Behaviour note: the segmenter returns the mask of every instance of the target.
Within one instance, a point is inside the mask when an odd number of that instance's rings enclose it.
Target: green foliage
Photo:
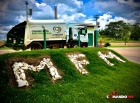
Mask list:
[[[102,35],[106,35],[111,37],[118,38],[121,36],[122,31],[120,30],[127,24],[122,21],[118,21],[116,22],[111,22],[108,24],[106,29],[100,31],[99,33]]]
[[[126,44],[126,42],[129,40],[131,32],[130,33],[131,28],[130,25],[126,24],[120,29],[121,33],[121,37],[125,42],[125,46]]]
[[[112,37],[111,38],[123,40],[125,43],[126,46],[126,42],[127,43],[129,39],[139,40],[140,38],[140,23],[136,23],[133,25],[131,25],[122,21],[118,21],[116,22],[111,22],[108,24],[106,29],[102,30],[99,31],[100,36],[101,35],[104,35],[108,37]]]
[[[74,48],[72,49],[60,49],[31,51],[25,52],[14,53],[2,55],[0,55],[0,83],[1,93],[0,100],[4,103],[60,103],[111,103],[109,102],[118,103],[138,103],[139,101],[140,95],[140,87],[139,89],[140,81],[140,65],[135,63],[130,62],[115,52],[113,50],[112,52],[117,55],[121,58],[126,61],[126,63],[122,63],[118,61],[115,59],[110,59],[111,62],[115,64],[114,66],[110,66],[105,63],[102,59],[98,57],[97,52],[101,51],[105,53],[111,50],[100,48]],[[47,73],[47,68],[39,72],[29,72],[28,76],[29,75],[34,78],[33,86],[32,84],[28,89],[24,88],[22,88],[12,87],[9,83],[11,76],[8,71],[9,71],[6,65],[6,61],[10,59],[12,57],[22,57],[26,58],[30,57],[34,58],[38,58],[43,55],[50,55],[53,62],[59,71],[60,70],[61,70],[63,78],[54,84],[50,81],[50,77]],[[80,52],[85,54],[88,61],[91,63],[85,66],[89,73],[86,75],[81,75],[76,69],[69,59],[67,57],[66,53],[72,53],[75,52]],[[136,97],[132,100],[128,99],[114,99],[110,100],[105,97],[115,90],[116,89],[117,89],[120,95],[133,95]]]
[[[140,38],[140,23],[135,23],[133,26],[130,38],[135,40],[139,40]]]

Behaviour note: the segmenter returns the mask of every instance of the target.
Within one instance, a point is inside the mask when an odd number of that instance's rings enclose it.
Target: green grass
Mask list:
[[[0,55],[0,83],[1,93],[0,100],[4,103],[60,103],[138,103],[140,100],[140,65],[132,62],[128,61],[120,55],[113,51],[112,52],[117,55],[124,60],[126,60],[126,63],[122,63],[118,61],[115,59],[110,59],[110,61],[116,65],[112,67],[108,65],[102,60],[98,57],[97,52],[100,51],[107,51],[107,49],[101,48],[75,48],[73,49],[61,49],[45,50],[31,51],[27,51],[15,53]],[[8,68],[5,64],[9,62],[10,58],[18,57],[22,57],[26,59],[29,58],[38,58],[43,55],[49,55],[51,58],[53,62],[57,67],[57,69],[62,71],[63,76],[63,80],[58,80],[54,85],[50,80],[50,76],[46,73],[47,69],[47,68],[39,72],[30,72],[29,70],[29,74],[34,80],[33,84],[27,89],[25,88],[18,88],[14,86],[9,85],[9,81],[12,76],[12,75],[8,73]],[[65,53],[74,52],[78,52],[76,51],[84,53],[90,64],[86,65],[86,69],[90,72],[86,75],[82,75],[78,72],[74,66],[67,57]],[[117,89],[120,95],[133,95],[136,97],[133,99],[114,99],[110,100],[105,97],[115,90],[116,89]]]
[[[14,50],[12,48],[6,47],[0,47],[0,50]]]

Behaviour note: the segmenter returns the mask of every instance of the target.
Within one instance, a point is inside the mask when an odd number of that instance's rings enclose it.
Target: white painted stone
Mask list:
[[[117,56],[111,52],[108,52],[108,54],[103,54],[99,51],[98,53],[99,57],[103,59],[108,65],[113,66],[115,64],[108,62],[110,61],[105,58],[115,58],[120,61],[124,63],[126,61],[124,61]]]
[[[20,80],[20,77],[18,73],[16,73],[15,76],[16,80]]]
[[[24,70],[23,69],[19,69],[20,73],[24,73]]]
[[[18,81],[17,79],[18,85],[18,87],[29,86],[28,82],[25,80],[23,80],[19,79]]]
[[[79,68],[78,64],[75,64],[76,68],[79,69]]]
[[[59,75],[57,71],[58,70],[53,71],[55,72],[55,75]]]
[[[22,66],[21,69],[27,70],[28,68],[28,66]]]
[[[85,57],[85,55],[83,54],[78,54],[79,57]]]
[[[34,71],[37,71],[37,67],[35,66],[36,67],[32,67],[33,72]]]
[[[84,67],[80,64],[82,63],[80,63],[78,64],[81,69]]]
[[[22,80],[26,80],[26,76],[25,73],[21,73],[20,76],[20,77]]]
[[[55,77],[54,75],[55,79],[59,79],[63,78],[59,75],[55,75]]]
[[[38,72],[42,70],[43,69],[44,69],[43,65],[42,67],[38,68],[37,69]]]
[[[39,65],[36,67],[36,71],[38,71],[38,72],[43,69],[44,69],[44,66]]]
[[[56,71],[56,68],[54,67],[52,67],[48,70],[50,70],[50,72],[52,72]]]
[[[86,71],[82,72],[82,69],[85,70],[82,65],[82,64],[85,65],[90,63],[86,60],[83,60],[79,61],[76,59],[81,58],[86,56],[83,54],[69,54],[68,56],[71,62],[74,63],[74,64],[78,71],[82,74],[87,74],[89,72]]]
[[[18,87],[27,86],[29,85],[26,79],[26,74],[25,76],[24,70],[28,70],[28,69],[36,72],[37,70],[38,72],[43,69],[45,68],[43,67],[47,66],[49,69],[49,71],[51,75],[53,80],[56,80],[62,78],[62,75],[61,77],[57,71],[57,70],[53,65],[53,64],[50,59],[51,58],[43,58],[43,59],[38,66],[36,66],[30,65],[24,62],[15,62],[12,67],[13,69],[13,71],[15,75],[16,80],[18,84]]]
[[[44,60],[42,61],[47,62],[47,59],[45,58],[42,59]]]
[[[55,72],[50,71],[51,76],[54,77],[55,76]]]
[[[55,81],[57,79],[54,77],[52,77],[52,80]]]
[[[41,66],[45,66],[47,63],[43,61],[41,61],[40,64]]]
[[[14,67],[13,70],[15,73],[18,69],[19,71],[19,67]]]
[[[21,68],[23,65],[20,61],[18,64]]]
[[[88,72],[84,69],[82,69],[81,72],[83,74],[87,74]]]
[[[24,67],[28,67],[30,65],[26,64],[28,63],[22,62]]]

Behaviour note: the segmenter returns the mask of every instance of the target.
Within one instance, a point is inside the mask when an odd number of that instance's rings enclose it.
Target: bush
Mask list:
[[[104,47],[107,47],[112,45],[108,42],[104,44]]]

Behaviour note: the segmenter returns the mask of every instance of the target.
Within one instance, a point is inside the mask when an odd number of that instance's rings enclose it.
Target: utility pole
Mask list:
[[[25,1],[26,7],[26,22],[28,22],[28,3],[29,2]]]
[[[98,15],[93,16],[96,18],[96,26],[99,25],[97,21],[99,17]]]
[[[54,6],[54,18],[57,19],[57,6]]]

